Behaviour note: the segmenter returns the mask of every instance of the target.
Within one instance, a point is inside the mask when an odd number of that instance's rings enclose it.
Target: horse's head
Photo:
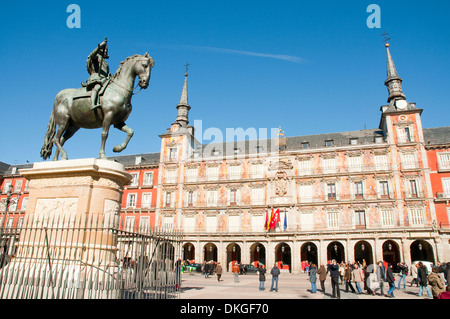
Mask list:
[[[134,69],[135,73],[139,78],[139,86],[144,89],[148,87],[150,79],[151,70],[154,65],[154,60],[150,57],[148,53],[144,54],[146,55],[140,57],[136,62],[134,66]]]

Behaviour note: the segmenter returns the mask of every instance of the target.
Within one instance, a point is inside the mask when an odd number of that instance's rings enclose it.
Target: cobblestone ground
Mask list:
[[[334,299],[331,295],[331,280],[328,276],[325,285],[325,294],[320,291],[320,283],[317,283],[317,293],[311,293],[311,285],[306,274],[296,274],[282,273],[279,278],[279,287],[278,292],[270,292],[271,278],[269,274],[265,283],[265,291],[259,291],[259,285],[258,276],[255,274],[239,275],[239,283],[234,283],[233,275],[229,273],[222,275],[222,279],[219,283],[215,274],[206,280],[203,274],[195,273],[197,274],[183,274],[180,295],[180,299]],[[398,277],[396,277],[396,288],[394,292],[395,298],[387,298],[378,291],[376,296],[365,294],[356,294],[349,292],[345,292],[345,286],[340,284],[341,299],[415,299],[419,300],[426,299],[430,299],[425,291],[421,297],[418,296],[419,289],[416,285],[410,286],[412,277],[408,276],[405,290],[401,284],[402,289],[397,289],[398,285]],[[388,291],[388,283],[384,283],[384,294]]]

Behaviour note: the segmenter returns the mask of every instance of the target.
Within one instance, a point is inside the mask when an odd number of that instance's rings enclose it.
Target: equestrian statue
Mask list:
[[[126,147],[133,134],[133,130],[124,123],[132,111],[131,100],[134,91],[135,78],[139,77],[138,84],[142,90],[148,87],[152,68],[154,64],[154,60],[148,54],[131,56],[122,61],[115,74],[111,75],[109,71],[109,66],[105,60],[109,58],[108,53],[107,38],[89,55],[87,62],[87,69],[90,75],[89,79],[78,89],[66,89],[59,92],[56,96],[40,155],[45,160],[51,156],[53,145],[57,146],[52,160],[57,161],[60,154],[62,160],[68,160],[67,154],[63,147],[64,143],[81,128],[91,129],[102,128],[99,158],[106,159],[105,150],[105,145],[109,130],[111,125],[127,134],[125,141],[121,144],[114,146],[113,152],[122,152]]]

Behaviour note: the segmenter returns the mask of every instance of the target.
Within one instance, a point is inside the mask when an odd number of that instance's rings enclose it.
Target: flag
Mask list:
[[[273,218],[274,212],[272,208],[272,213],[271,213],[267,222],[266,228],[268,231],[270,227],[271,229],[271,226]]]
[[[276,226],[280,221],[279,209],[278,209],[274,212],[273,210],[272,212],[272,216],[270,222],[270,229],[275,229]]]
[[[268,222],[268,217],[269,219],[268,214],[268,210],[266,210],[266,214],[264,228],[268,229],[267,228]]]
[[[286,231],[287,227],[287,213],[285,208],[285,212],[284,225],[284,231]]]

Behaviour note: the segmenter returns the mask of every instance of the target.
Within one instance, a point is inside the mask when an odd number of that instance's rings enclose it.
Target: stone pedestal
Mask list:
[[[114,297],[106,286],[117,286],[115,279],[117,272],[117,232],[123,187],[131,181],[131,175],[126,173],[122,164],[108,160],[90,159],[80,159],[55,162],[39,162],[34,164],[33,168],[21,170],[20,173],[29,180],[29,199],[15,257],[3,272],[7,276],[14,277],[10,284],[2,282],[0,298],[109,298]]]

